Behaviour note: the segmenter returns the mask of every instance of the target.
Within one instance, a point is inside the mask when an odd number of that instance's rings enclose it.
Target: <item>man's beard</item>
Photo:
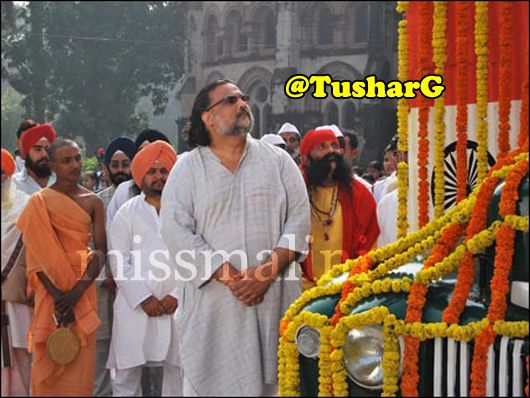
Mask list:
[[[11,208],[15,201],[16,197],[16,189],[10,178],[6,178],[6,179],[1,185],[1,206],[3,209],[7,209]]]
[[[335,159],[335,169],[331,175],[332,182],[337,182],[343,187],[351,189],[352,183],[351,169],[340,153],[333,152],[326,155],[322,158],[314,158],[309,155],[308,158],[308,163],[306,167],[306,173],[311,186],[324,186],[328,179],[328,177],[331,171],[331,161]]]
[[[109,173],[109,178],[113,185],[117,186],[121,184],[123,182],[127,181],[131,179],[131,175],[125,173],[119,172],[117,173]]]
[[[25,158],[25,166],[30,170],[34,172],[38,179],[39,178],[45,178],[50,176],[51,174],[51,170],[48,163],[48,159],[42,159],[34,163],[28,154]]]
[[[228,136],[238,136],[245,135],[252,130],[254,123],[254,119],[252,113],[245,110],[239,110],[236,116],[236,120],[233,125],[229,126],[221,122],[221,127],[220,131],[221,135]],[[244,113],[246,114],[250,120],[250,124],[240,119]]]

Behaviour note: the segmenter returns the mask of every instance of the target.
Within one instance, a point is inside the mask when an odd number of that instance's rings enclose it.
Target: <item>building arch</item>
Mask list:
[[[245,72],[239,80],[238,85],[242,91],[250,96],[250,105],[254,116],[255,122],[252,134],[257,138],[267,133],[271,125],[271,108],[270,104],[271,100],[271,84],[272,74],[264,68],[260,67],[253,67]]]

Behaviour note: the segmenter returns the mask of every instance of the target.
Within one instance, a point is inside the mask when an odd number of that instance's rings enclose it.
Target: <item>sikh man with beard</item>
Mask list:
[[[94,384],[94,396],[110,396],[112,392],[110,373],[106,366],[109,353],[111,335],[112,311],[112,306],[114,301],[116,284],[113,280],[108,263],[102,269],[99,276],[95,282],[96,286],[98,309],[98,313],[101,323],[96,333],[96,366]],[[134,142],[130,139],[126,137],[116,137],[107,147],[104,155],[103,162],[104,166],[107,170],[112,185],[97,194],[103,202],[105,211],[112,198],[116,191],[117,187],[131,179],[131,162],[134,156],[136,149]],[[107,220],[106,225],[107,233],[110,228],[110,224]]]
[[[140,194],[141,189],[131,180],[119,186],[108,205],[106,210],[107,222],[107,226],[110,227],[114,217],[117,212],[122,205],[131,198]],[[170,142],[166,135],[157,130],[151,129],[145,129],[139,134],[134,143],[135,147],[135,153],[139,152],[144,147],[149,144],[158,140],[164,141],[170,144]]]
[[[142,396],[142,370],[146,367],[163,366],[162,396],[180,396],[182,392],[181,373],[179,365],[178,344],[178,337],[175,320],[173,315],[177,309],[177,286],[173,272],[163,271],[155,260],[155,253],[161,258],[168,255],[168,250],[160,232],[160,220],[161,196],[169,173],[177,159],[174,149],[165,141],[156,141],[146,146],[136,154],[132,163],[132,172],[135,183],[141,188],[142,193],[127,201],[118,211],[110,229],[109,240],[111,249],[120,254],[109,257],[114,276],[119,288],[114,305],[114,318],[112,332],[112,339],[108,367],[116,369],[116,375],[112,382],[114,396]]]
[[[302,169],[311,205],[311,234],[313,238],[309,253],[302,266],[302,284],[304,289],[308,289],[316,285],[316,281],[333,266],[364,254],[372,248],[379,234],[376,211],[376,204],[370,192],[352,176],[350,167],[344,160],[340,150],[339,141],[332,130],[310,130],[304,137],[301,143]]]
[[[31,393],[35,396],[90,396],[93,392],[96,346],[96,330],[100,323],[96,310],[96,292],[94,283],[106,256],[106,240],[103,203],[96,195],[78,184],[82,167],[82,160],[79,147],[74,141],[62,139],[47,147],[51,167],[58,177],[56,183],[32,195],[17,222],[17,227],[22,231],[26,252],[28,287],[35,297],[35,308],[29,334],[30,349],[33,354],[31,374]],[[79,339],[79,351],[73,361],[65,365],[53,360],[47,349],[50,335],[56,330],[58,325],[71,328]],[[89,250],[88,244],[92,234],[96,251]]]
[[[16,168],[14,159],[6,149],[2,148],[1,153],[1,207],[2,233],[1,238],[2,256],[2,358],[1,389],[3,397],[14,396],[29,396],[31,357],[27,350],[27,335],[31,321],[31,311],[26,296],[25,259],[20,230],[16,228],[16,223],[29,198],[27,194],[17,189],[11,178]]]
[[[21,150],[21,154],[25,161],[25,168],[20,172],[14,175],[13,179],[17,185],[18,189],[30,195],[45,187],[50,186],[55,183],[56,179],[48,164],[49,158],[46,150],[49,145],[56,140],[56,134],[51,124],[38,124],[23,131],[20,137],[19,142]]]
[[[300,171],[286,151],[256,139],[250,135],[254,120],[246,96],[232,80],[223,79],[210,83],[199,92],[192,107],[189,141],[196,147],[177,162],[170,174],[162,195],[161,232],[180,276],[177,280],[179,309],[175,314],[179,333],[179,348],[183,377],[183,396],[277,396],[277,384],[279,323],[286,309],[301,294],[299,261],[306,250],[310,218],[309,203]]]

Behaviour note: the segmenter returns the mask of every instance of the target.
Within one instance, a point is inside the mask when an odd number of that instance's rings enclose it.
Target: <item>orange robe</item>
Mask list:
[[[28,346],[33,355],[31,382],[31,395],[36,396],[88,396],[92,395],[95,366],[96,330],[100,323],[97,313],[95,284],[90,284],[74,308],[75,321],[72,327],[79,337],[81,348],[79,354],[73,362],[65,366],[59,366],[50,360],[46,352],[47,337],[57,328],[52,317],[55,308],[53,299],[35,274],[42,271],[58,289],[64,292],[71,290],[86,270],[88,256],[91,218],[77,203],[65,195],[49,188],[45,188],[33,195],[18,220],[17,226],[23,233],[27,259],[28,288],[35,294],[34,317],[31,324],[28,339]]]

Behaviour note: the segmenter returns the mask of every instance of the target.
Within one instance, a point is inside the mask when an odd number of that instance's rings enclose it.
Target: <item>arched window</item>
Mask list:
[[[319,11],[318,20],[318,44],[325,45],[333,43],[333,30],[332,15],[330,10],[326,7],[321,7]]]
[[[206,53],[205,56],[206,61],[214,61],[216,53],[219,54],[218,50],[217,52],[216,40],[217,42],[216,35],[219,30],[217,19],[214,15],[210,15],[207,22],[206,27],[205,35],[204,36]]]
[[[338,115],[338,110],[337,106],[334,102],[330,102],[326,105],[325,110],[325,123],[329,125],[330,124],[339,124]]]
[[[268,7],[264,12],[262,30],[262,36],[265,49],[266,48],[276,48],[276,23],[273,12]]]
[[[341,125],[346,128],[349,129],[355,129],[355,118],[356,120],[355,111],[355,105],[351,102],[347,102],[343,105],[342,110],[342,116]]]
[[[265,104],[263,108],[262,117],[262,121],[261,136],[265,134],[272,133],[269,129],[270,123],[271,107],[269,104]]]
[[[246,36],[241,37],[240,32],[242,28],[242,18],[239,12],[234,10],[229,15],[226,22],[227,46],[227,52],[232,55],[241,51],[243,41],[245,44],[245,52],[246,50]]]
[[[354,8],[355,12],[354,19],[354,40],[357,42],[368,42],[368,21],[369,17],[368,12],[368,6],[364,4],[365,5],[360,5]]]

